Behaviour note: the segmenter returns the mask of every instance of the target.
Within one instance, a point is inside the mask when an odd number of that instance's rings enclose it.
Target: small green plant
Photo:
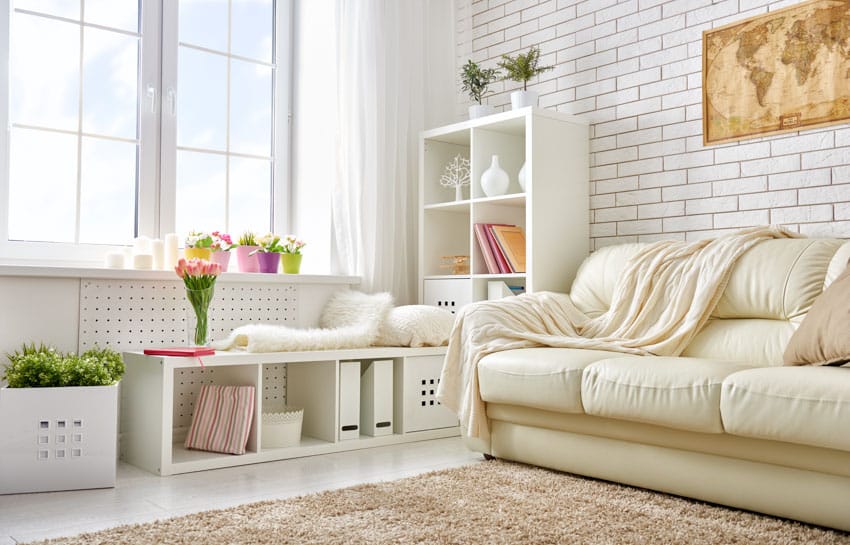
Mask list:
[[[475,100],[478,104],[482,104],[482,98],[488,94],[488,89],[491,84],[498,80],[501,76],[497,70],[493,68],[489,68],[483,69],[476,63],[469,59],[466,64],[462,67],[461,74],[462,90],[468,92],[471,99]]]
[[[10,363],[6,366],[3,377],[11,388],[61,387],[66,386],[99,386],[115,384],[124,375],[125,368],[122,358],[117,352],[107,348],[102,349],[95,347],[79,355],[71,353],[64,354],[49,346],[33,343],[23,345],[21,350],[7,356]]]
[[[238,246],[256,246],[257,244],[256,240],[256,236],[253,232],[247,231],[242,234],[238,240]]]
[[[509,79],[523,84],[523,90],[527,90],[527,84],[530,79],[539,74],[554,68],[553,66],[548,66],[542,67],[538,65],[540,57],[540,51],[537,46],[533,46],[526,54],[519,53],[515,58],[508,55],[502,55],[502,60],[498,65],[505,70],[506,74],[502,79]]]

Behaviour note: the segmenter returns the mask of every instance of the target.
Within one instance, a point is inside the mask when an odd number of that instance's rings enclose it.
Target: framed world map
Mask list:
[[[795,131],[844,122],[850,119],[850,0],[812,0],[786,8],[703,32],[703,143],[707,145],[790,131]]]

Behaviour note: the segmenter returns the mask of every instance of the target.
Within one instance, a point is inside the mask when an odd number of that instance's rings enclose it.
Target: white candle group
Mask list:
[[[167,234],[164,239],[151,239],[145,236],[140,236],[133,239],[132,244],[124,247],[119,251],[106,254],[104,261],[104,267],[115,269],[129,268],[143,270],[172,270],[177,264],[179,257],[179,237],[175,234]]]

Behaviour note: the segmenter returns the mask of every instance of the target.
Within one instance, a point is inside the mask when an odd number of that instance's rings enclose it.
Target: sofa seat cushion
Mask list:
[[[722,390],[721,403],[721,414],[726,432],[740,436],[774,440],[850,451],[850,369],[829,367],[780,367],[751,369],[732,374],[725,379]]]
[[[486,402],[516,405],[564,413],[584,413],[581,397],[582,372],[586,366],[596,361],[621,355],[613,352],[596,350],[541,347],[496,352],[481,359],[478,365],[479,389],[482,400]]]
[[[743,363],[701,358],[675,357],[656,357],[626,358],[618,357],[595,362],[585,369],[582,382],[582,401],[587,414],[616,419],[647,423],[677,429],[708,433],[720,433],[724,432],[720,410],[720,399],[723,380],[729,375],[752,367]]]

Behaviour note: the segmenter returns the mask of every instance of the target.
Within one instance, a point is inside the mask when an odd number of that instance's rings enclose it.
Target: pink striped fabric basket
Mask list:
[[[245,452],[254,412],[255,386],[227,386],[203,384],[198,395],[192,420],[185,443],[185,448],[233,454],[244,454]]]

